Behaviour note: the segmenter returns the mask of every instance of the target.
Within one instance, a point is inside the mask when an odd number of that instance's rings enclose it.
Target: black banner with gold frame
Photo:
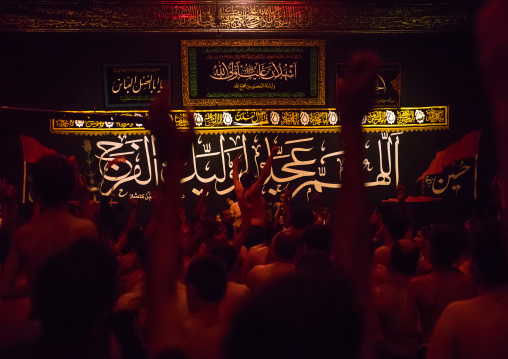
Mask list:
[[[400,106],[401,88],[401,69],[400,64],[382,64],[377,78],[376,91],[376,95],[373,107],[389,107],[396,108]],[[336,66],[336,90],[340,87],[344,76],[349,65],[349,64],[338,63]]]
[[[104,74],[104,82],[105,102],[106,108],[125,107],[135,107],[139,108],[148,107],[150,103],[154,100],[157,94],[161,92],[163,84],[164,83],[170,86],[170,63],[162,64],[107,64],[103,66]]]
[[[216,39],[214,40],[181,40],[182,68],[182,89],[184,106],[230,106],[270,105],[293,106],[325,105],[325,40],[242,40]]]

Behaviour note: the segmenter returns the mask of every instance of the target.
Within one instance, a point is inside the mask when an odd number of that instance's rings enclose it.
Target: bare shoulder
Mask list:
[[[31,223],[27,223],[17,228],[14,233],[14,239],[21,238],[31,234],[32,232],[32,227],[33,227]]]
[[[18,246],[23,245],[23,243],[29,242],[34,235],[34,228],[33,224],[29,223],[23,225],[16,229],[13,235],[12,240],[12,247],[15,248]]]
[[[228,289],[229,293],[231,293],[237,296],[244,296],[249,295],[251,291],[250,290],[247,285],[233,282],[228,282]]]
[[[252,278],[256,278],[260,276],[266,272],[266,265],[256,265],[250,270],[247,278],[252,277]]]
[[[262,282],[267,272],[266,265],[255,265],[249,272],[246,278],[245,283],[250,290],[253,290],[260,283],[258,282]]]
[[[87,219],[76,217],[72,217],[71,227],[76,237],[98,238],[98,233],[97,228],[93,222]]]
[[[409,280],[407,287],[409,293],[410,292],[414,294],[426,289],[431,281],[430,273],[425,275],[419,276],[413,278]]]
[[[471,299],[454,301],[448,305],[443,313],[446,313],[447,316],[456,317],[462,317],[468,312],[477,308],[480,303],[476,297]]]

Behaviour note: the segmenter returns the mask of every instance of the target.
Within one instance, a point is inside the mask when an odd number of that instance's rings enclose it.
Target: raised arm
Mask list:
[[[235,233],[233,242],[233,246],[237,252],[239,252],[245,240],[247,232],[250,226],[250,211],[246,208],[244,196],[244,189],[239,179],[239,165],[241,161],[239,153],[233,161],[233,181],[235,192],[240,210],[242,214],[242,221],[241,228],[239,233]]]
[[[375,92],[375,84],[378,68],[379,58],[372,52],[362,52],[353,55],[350,60],[351,66],[343,84],[337,92],[336,104],[340,114],[342,129],[342,136],[345,146],[345,156],[342,188],[339,192],[335,213],[334,226],[334,256],[338,266],[355,283],[361,284],[362,291],[368,288],[369,264],[368,247],[369,249],[368,237],[365,232],[368,215],[366,207],[366,197],[362,172],[363,150],[363,137],[361,127],[362,117],[369,111]]]
[[[156,210],[154,218],[152,237],[149,241],[149,264],[147,270],[147,320],[148,336],[147,340],[149,355],[154,356],[167,349],[177,349],[183,340],[182,319],[176,303],[176,282],[179,272],[181,255],[178,241],[179,223],[180,180],[183,173],[185,161],[190,153],[190,149],[193,136],[192,128],[188,133],[183,133],[177,130],[175,125],[170,119],[169,114],[167,86],[162,94],[154,101],[149,110],[150,121],[149,126],[156,139],[156,147],[159,158],[167,163],[168,172],[165,177],[165,182],[162,189],[162,200]]]
[[[241,197],[243,202],[243,191],[244,189],[239,179],[239,164],[241,163],[241,159],[238,153],[236,157],[233,161],[233,171],[232,176],[235,193],[236,196],[238,200],[240,206],[240,199]],[[242,208],[239,209],[242,210]]]
[[[203,210],[206,204],[207,195],[209,191],[209,187],[206,183],[203,187],[199,197],[198,202],[195,209],[193,213],[193,218],[196,219],[203,220],[204,218],[204,212]]]
[[[352,55],[350,62],[350,68],[343,84],[337,92],[336,104],[340,114],[342,129],[342,138],[345,145],[345,156],[342,188],[339,192],[336,204],[335,217],[332,221],[334,235],[333,240],[333,249],[334,259],[340,274],[350,281],[356,293],[359,304],[365,314],[366,327],[364,332],[363,357],[372,357],[374,348],[373,339],[374,330],[372,324],[373,313],[370,303],[370,285],[369,280],[370,266],[369,243],[370,239],[366,231],[368,220],[368,212],[366,206],[366,196],[362,172],[363,152],[363,139],[361,127],[361,119],[369,110],[375,94],[375,86],[379,63],[378,56],[371,52],[363,52]]]
[[[256,193],[260,193],[263,185],[266,180],[269,176],[271,172],[272,162],[274,157],[278,150],[278,146],[274,146],[271,150],[270,154],[259,176],[259,177],[254,184],[250,187],[249,192],[253,194]]]

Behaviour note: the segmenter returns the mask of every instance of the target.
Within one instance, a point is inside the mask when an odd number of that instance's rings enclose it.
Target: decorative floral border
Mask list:
[[[191,112],[196,132],[203,133],[256,132],[341,132],[340,117],[335,108],[307,108],[289,109],[257,109],[199,110]],[[449,129],[449,106],[435,106],[431,107],[423,107],[375,109],[362,118],[362,127],[364,132],[385,132],[445,130]],[[145,134],[149,133],[136,118],[129,120],[129,116],[144,117],[148,113],[136,111],[98,111],[93,114],[111,116],[112,121],[87,120],[82,117],[90,112],[61,112],[62,116],[51,116],[50,121],[50,129],[52,133],[63,134],[87,135],[122,134]],[[184,109],[170,112],[178,128],[185,129],[189,127],[187,113]],[[79,114],[75,119],[72,114]],[[126,121],[121,121],[123,115]]]

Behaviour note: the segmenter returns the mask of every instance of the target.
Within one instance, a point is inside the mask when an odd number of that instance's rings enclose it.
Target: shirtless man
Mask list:
[[[341,193],[336,223],[341,228],[334,234],[334,255],[339,271],[351,285],[336,285],[332,283],[334,297],[319,282],[310,289],[305,285],[297,285],[303,291],[290,292],[281,287],[284,297],[274,305],[263,306],[268,302],[248,301],[261,306],[261,310],[253,312],[243,305],[248,319],[259,319],[265,323],[262,327],[236,320],[238,326],[230,331],[229,344],[233,343],[238,349],[237,353],[226,344],[225,358],[257,358],[276,357],[278,348],[283,348],[280,357],[287,357],[287,348],[302,353],[300,357],[338,357],[359,358],[362,353],[368,357],[369,342],[363,340],[364,334],[361,328],[368,303],[369,284],[368,280],[369,242],[361,230],[365,228],[366,214],[362,175],[363,145],[360,125],[362,117],[370,107],[374,97],[376,76],[379,65],[379,58],[371,53],[361,53],[351,58],[352,66],[345,80],[344,90],[340,92],[340,108],[347,159],[343,185],[346,190]],[[171,170],[162,189],[164,199],[155,214],[153,235],[149,245],[149,263],[147,271],[147,303],[148,335],[147,340],[148,356],[155,357],[165,353],[174,357],[184,357],[185,336],[196,334],[185,332],[177,304],[176,284],[179,273],[179,260],[181,253],[178,241],[173,234],[178,232],[177,204],[181,196],[179,184],[183,174],[184,164],[190,154],[193,132],[185,133],[177,130],[173,122],[169,121],[167,100],[169,96],[166,87],[150,109],[150,129],[158,142],[157,152]],[[278,333],[288,333],[292,329],[288,342],[284,341],[272,331],[282,328]],[[286,323],[280,324],[281,316],[285,319],[297,318],[298,326]],[[310,321],[313,315],[305,315],[309,309],[317,309],[316,320]],[[252,334],[266,334],[265,338],[273,340],[257,340]],[[323,310],[322,300],[326,298],[331,310]],[[293,302],[295,310],[288,315],[286,309]],[[303,296],[308,301],[292,300]],[[321,295],[315,295],[314,289],[322,291]],[[234,334],[244,335],[235,339]]]
[[[280,232],[273,238],[276,257],[275,261],[269,264],[256,266],[251,269],[247,276],[245,283],[250,289],[252,291],[260,290],[270,283],[285,276],[286,275],[295,272],[295,264],[294,264],[297,248],[297,240],[293,233],[287,230]]]
[[[374,304],[380,327],[380,348],[394,356],[398,356],[410,358],[414,358],[416,354],[419,343],[416,328],[409,317],[407,301],[407,285],[410,279],[416,276],[419,257],[419,251],[413,241],[405,239],[401,239],[394,244],[391,250],[389,266],[390,266],[390,273],[387,282],[373,288]]]
[[[430,240],[431,259],[433,267],[432,271],[428,274],[411,279],[408,284],[408,303],[410,312],[414,322],[414,327],[417,328],[417,318],[419,313],[423,335],[422,338],[425,343],[429,341],[433,328],[446,306],[453,301],[471,298],[475,296],[477,292],[476,287],[471,279],[458,270],[454,265],[456,261],[459,257],[464,244],[464,235],[454,228],[449,226],[435,228]]]
[[[33,283],[36,271],[47,258],[56,253],[61,251],[79,238],[98,238],[98,233],[94,224],[89,220],[76,217],[70,214],[67,209],[68,201],[75,188],[75,172],[72,166],[64,156],[51,155],[41,158],[35,165],[33,176],[33,188],[40,200],[40,213],[39,217],[16,230],[13,236],[9,253],[0,277],[0,290],[2,299],[15,299],[29,296],[31,287]],[[20,274],[26,274],[28,286],[17,286],[17,279]]]
[[[408,218],[404,215],[400,213],[392,213],[385,217],[383,221],[383,227],[384,231],[383,235],[384,241],[383,245],[376,249],[374,255],[374,265],[381,264],[388,268],[389,264],[390,256],[390,252],[392,247],[395,242],[403,238],[406,234],[410,225]]]
[[[431,359],[438,358],[443,359],[454,358],[477,359],[482,358],[499,359],[508,357],[507,335],[508,331],[508,260],[506,250],[506,232],[496,219],[489,219],[478,224],[473,230],[472,258],[475,277],[482,290],[480,295],[472,299],[454,302],[447,307],[437,323],[431,338],[427,358]]]
[[[247,230],[244,244],[248,250],[253,246],[264,242],[265,231],[265,227],[267,223],[266,212],[266,203],[261,193],[262,188],[265,181],[269,177],[273,159],[278,150],[278,146],[274,146],[271,150],[270,154],[257,180],[251,172],[245,172],[239,180],[239,165],[241,161],[239,154],[233,161],[233,180],[235,191],[242,215],[242,225],[250,225]]]
[[[220,243],[211,249],[211,254],[218,257],[224,261],[228,275],[228,279],[226,291],[224,298],[220,304],[220,315],[229,321],[233,314],[237,311],[240,306],[249,296],[251,292],[247,286],[243,284],[237,283],[234,281],[237,270],[237,259],[238,255],[233,246],[225,243]]]
[[[227,329],[227,325],[226,316],[221,316],[220,304],[225,295],[227,287],[227,275],[225,266],[219,258],[205,255],[196,257],[191,263],[187,271],[185,280],[187,295],[187,301],[189,312],[189,316],[183,320],[182,324],[184,332],[188,335],[182,336],[182,344],[189,359],[208,359],[221,358],[222,342]]]

